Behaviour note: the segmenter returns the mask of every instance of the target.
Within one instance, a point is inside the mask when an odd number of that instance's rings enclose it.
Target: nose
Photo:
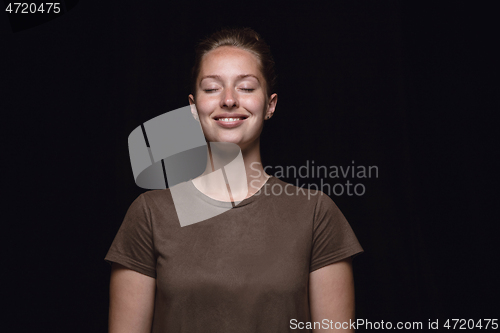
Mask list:
[[[224,93],[222,94],[221,101],[221,108],[234,108],[232,107],[238,108],[238,101],[236,93],[233,89],[227,88],[229,89],[224,89]]]

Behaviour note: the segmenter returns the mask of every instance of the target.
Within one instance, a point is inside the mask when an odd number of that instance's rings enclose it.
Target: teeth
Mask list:
[[[225,122],[229,121],[232,121],[241,120],[241,118],[220,118],[217,120],[222,121],[227,121]]]

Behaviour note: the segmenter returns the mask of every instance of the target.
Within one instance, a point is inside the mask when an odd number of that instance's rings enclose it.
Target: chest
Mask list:
[[[239,214],[235,211],[219,219],[216,218],[181,228],[161,228],[160,232],[156,233],[155,246],[158,250],[157,265],[157,287],[166,298],[184,300],[193,295],[202,295],[207,299],[230,301],[242,297],[248,301],[255,300],[270,296],[288,298],[298,294],[302,294],[308,283],[312,236],[310,223],[305,218],[301,219],[287,214],[272,214],[268,216],[252,216],[248,214]]]

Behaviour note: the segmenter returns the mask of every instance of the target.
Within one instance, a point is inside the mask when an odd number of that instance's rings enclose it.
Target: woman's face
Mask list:
[[[196,99],[191,95],[189,95],[190,104],[195,104],[203,131],[208,142],[231,142],[239,145],[242,150],[258,143],[265,117],[270,117],[274,111],[277,101],[277,95],[273,94],[268,100],[266,93],[266,82],[260,70],[260,64],[258,58],[248,51],[235,47],[223,46],[209,52],[203,57],[196,85]]]

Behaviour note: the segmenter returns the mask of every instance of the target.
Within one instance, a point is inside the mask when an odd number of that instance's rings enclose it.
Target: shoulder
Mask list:
[[[274,197],[278,200],[286,202],[292,205],[297,205],[297,207],[301,207],[308,206],[316,210],[317,205],[323,208],[328,206],[335,205],[330,197],[319,189],[312,188],[306,184],[301,184],[297,181],[295,184],[287,182],[273,176],[273,179],[264,190],[266,191],[265,195],[270,195]]]
[[[172,199],[172,195],[170,189],[168,188],[166,189],[162,189],[158,190],[158,189],[154,190],[150,190],[142,193],[139,197],[143,197],[145,201],[149,203],[154,202],[158,202]]]
[[[159,209],[163,210],[164,209],[168,209],[173,208],[174,205],[171,192],[169,188],[165,189],[157,190],[151,190],[144,192],[138,196],[136,200],[138,200],[146,207],[151,210]]]
[[[303,209],[309,208],[314,217],[314,220],[319,220],[327,218],[325,217],[343,218],[342,213],[332,198],[324,192],[316,188],[305,185],[301,185],[297,182],[296,184],[288,183],[276,177],[268,190],[281,199],[289,203],[291,206]]]

